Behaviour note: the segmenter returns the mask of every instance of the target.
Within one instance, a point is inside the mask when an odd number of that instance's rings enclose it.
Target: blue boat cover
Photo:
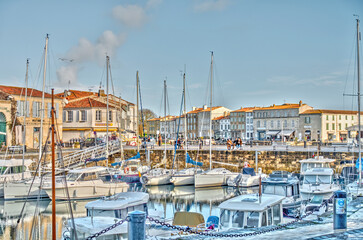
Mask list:
[[[247,174],[253,176],[255,176],[256,175],[254,169],[255,168],[243,168],[243,170],[242,174]]]
[[[134,156],[126,160],[123,161],[127,161],[135,159],[139,159],[141,156],[139,152],[138,151],[137,155]],[[122,161],[117,162],[110,164],[113,166],[121,165]]]
[[[356,162],[356,166],[355,166],[359,171],[359,165],[360,165],[359,163],[359,159],[357,159]],[[363,163],[363,158],[361,158],[361,162]],[[361,165],[361,170],[363,170],[363,168]],[[362,165],[363,165],[363,164],[362,163]]]
[[[87,159],[86,158],[85,163],[90,162],[96,162],[104,160],[106,160],[106,157],[102,157],[98,158],[93,158]]]
[[[193,160],[192,159],[187,152],[187,157],[186,162],[192,164],[192,165],[203,166],[203,163],[201,162],[197,162]]]

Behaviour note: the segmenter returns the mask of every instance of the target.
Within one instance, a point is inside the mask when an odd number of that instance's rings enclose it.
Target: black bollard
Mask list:
[[[347,195],[345,191],[344,191],[339,190],[334,193],[334,217],[333,215],[334,221],[334,229],[346,229],[347,227]]]

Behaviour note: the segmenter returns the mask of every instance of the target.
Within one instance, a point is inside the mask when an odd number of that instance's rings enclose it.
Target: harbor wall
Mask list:
[[[263,172],[268,174],[275,170],[283,170],[291,172],[300,172],[300,165],[299,161],[304,159],[311,158],[313,153],[311,152],[276,151],[258,151],[258,167],[262,169]],[[238,165],[238,172],[243,168],[245,162],[248,162],[250,166],[255,168],[255,151],[236,150],[234,151],[212,151],[212,161],[221,162],[227,164],[221,164],[213,163],[213,168],[222,167],[232,171],[236,171]],[[337,168],[341,160],[349,160],[353,159],[352,153],[338,152],[324,152],[319,154],[323,157],[337,160],[330,166],[336,169],[337,172],[341,172]],[[193,150],[188,152],[192,159],[199,162],[203,162],[203,169],[209,169],[209,150]],[[150,150],[150,161],[152,167],[161,162],[164,156],[164,150]],[[175,161],[175,165],[180,169],[185,168],[185,152],[182,150],[177,150]],[[174,151],[170,150],[166,153],[167,159],[167,168],[171,168],[174,156]],[[136,150],[124,150],[124,158],[127,159],[137,154]],[[147,165],[147,160],[145,151],[140,151],[142,163]],[[116,155],[110,160],[112,162],[114,157],[120,157]],[[193,165],[188,164],[188,168]],[[237,166],[227,165],[232,164]]]

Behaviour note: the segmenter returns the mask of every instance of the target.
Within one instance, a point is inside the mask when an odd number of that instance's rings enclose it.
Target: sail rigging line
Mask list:
[[[145,131],[144,120],[143,109],[142,104],[141,89],[140,81],[138,81],[138,86],[139,84],[138,88],[139,94],[140,108],[141,116],[142,124],[143,136],[145,139]],[[145,150],[146,152],[146,149]]]
[[[182,94],[181,104],[179,116],[178,122],[178,126],[177,131],[176,140],[174,144],[174,154],[172,166],[172,173],[174,169],[174,165],[176,157],[177,143],[179,136],[179,132],[180,124],[183,108],[184,98],[184,94]],[[178,163],[176,168],[177,170],[178,168]]]
[[[22,208],[20,212],[20,216],[17,221],[17,225],[19,223],[22,216],[25,208],[26,203],[27,204],[30,193],[31,190],[35,180],[35,178],[38,176],[35,174],[32,179],[27,195],[27,198],[26,196],[25,201]],[[41,154],[41,158],[42,157],[46,155],[46,149],[50,135],[50,131],[48,131],[48,133],[45,144],[44,145],[43,150]],[[38,161],[37,166],[35,172],[38,172],[40,167],[40,161]],[[42,184],[42,175],[40,179],[41,181]],[[40,192],[40,187],[39,190]]]
[[[111,83],[112,90],[112,94],[114,97],[115,93],[114,86],[112,75],[111,69],[111,65],[109,62],[109,71]]]
[[[55,123],[56,129],[56,135],[58,143],[59,151],[60,156],[59,156],[58,160],[61,166],[63,177],[63,181],[65,188],[67,199],[67,204],[70,214],[73,227],[74,231],[74,236],[76,240],[78,240],[78,239],[75,222],[74,221],[73,209],[72,209],[68,186],[66,176],[65,167],[63,159],[62,144],[59,143],[61,143],[61,139],[60,138],[57,118],[55,118],[56,125]],[[57,112],[55,111],[54,111],[55,113]]]

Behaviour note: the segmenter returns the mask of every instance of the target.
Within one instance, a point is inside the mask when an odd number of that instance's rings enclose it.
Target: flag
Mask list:
[[[192,164],[192,165],[203,166],[203,163],[201,162],[197,162],[193,160],[192,159],[187,152],[187,157],[186,162]]]

